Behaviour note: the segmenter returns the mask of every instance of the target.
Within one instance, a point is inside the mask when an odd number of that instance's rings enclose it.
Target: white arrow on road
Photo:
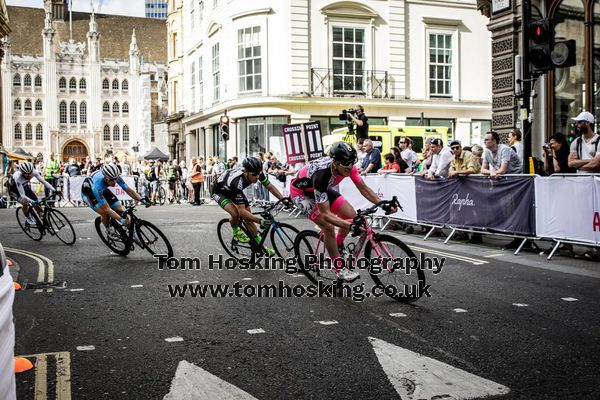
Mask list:
[[[455,400],[480,398],[505,394],[509,392],[510,388],[472,374],[439,361],[405,349],[376,338],[368,337],[383,369],[402,400],[407,400],[443,398],[450,398]]]
[[[258,400],[246,392],[214,375],[195,365],[184,360],[179,362],[175,376],[172,382],[170,391],[162,400],[211,400],[215,399],[224,400]]]

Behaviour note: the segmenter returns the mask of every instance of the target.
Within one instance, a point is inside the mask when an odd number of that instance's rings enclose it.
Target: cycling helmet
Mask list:
[[[343,164],[347,165],[355,163],[357,160],[357,153],[355,149],[349,144],[345,142],[340,141],[333,144],[329,152],[330,157],[336,161],[340,162]]]
[[[19,164],[19,170],[24,174],[31,174],[33,171],[33,167],[32,163],[28,162],[23,162],[25,163]]]
[[[262,161],[259,159],[255,157],[248,157],[243,160],[243,161],[242,165],[246,172],[257,173],[262,171],[263,165]]]
[[[105,179],[110,180],[116,179],[120,176],[120,172],[117,166],[111,164],[107,164],[102,167],[102,172]]]

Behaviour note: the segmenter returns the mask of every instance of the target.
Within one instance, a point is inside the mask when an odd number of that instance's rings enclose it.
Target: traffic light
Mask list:
[[[544,73],[554,67],[551,56],[552,54],[554,32],[552,24],[548,19],[539,19],[529,23],[529,38],[530,40],[529,55],[532,73]]]
[[[220,130],[223,140],[225,141],[229,140],[229,117],[226,115],[224,115],[220,117]]]
[[[551,55],[552,61],[555,68],[567,68],[576,65],[576,40],[568,40],[564,41],[555,41]]]

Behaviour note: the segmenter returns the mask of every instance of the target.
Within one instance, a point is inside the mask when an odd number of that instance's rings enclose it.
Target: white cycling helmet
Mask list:
[[[120,176],[120,172],[117,166],[111,164],[107,164],[102,167],[102,172],[105,179],[110,180],[116,179]]]
[[[28,162],[23,162],[25,163],[19,164],[19,170],[24,174],[31,174],[33,171],[33,167],[32,163]]]

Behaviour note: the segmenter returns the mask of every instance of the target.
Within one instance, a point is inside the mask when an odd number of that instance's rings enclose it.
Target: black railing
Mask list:
[[[352,74],[347,74],[342,70],[329,69],[311,68],[311,95],[325,97],[357,97],[380,98],[389,98],[389,84],[387,71],[364,70],[352,71]]]

